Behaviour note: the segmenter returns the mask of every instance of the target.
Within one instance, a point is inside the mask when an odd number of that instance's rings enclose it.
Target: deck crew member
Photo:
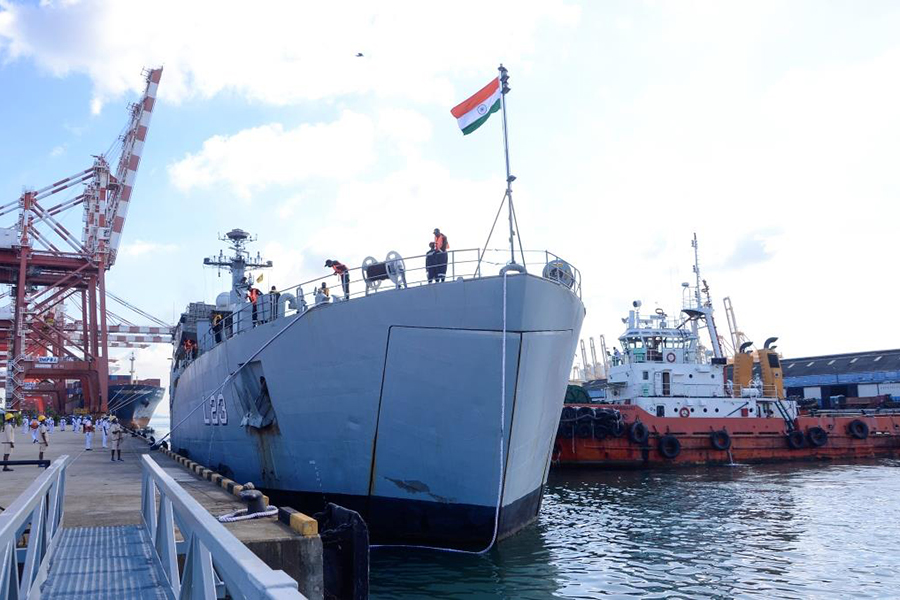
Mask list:
[[[247,293],[247,297],[250,302],[252,306],[252,319],[254,328],[257,324],[258,312],[257,302],[261,293],[259,289],[251,285]]]
[[[82,426],[85,437],[85,451],[92,451],[92,439],[94,427],[89,417],[85,417],[82,423]]]
[[[39,460],[43,460],[45,451],[49,445],[49,431],[45,416],[41,415],[38,419],[39,423],[40,423],[38,431],[39,455]]]
[[[331,267],[335,275],[339,276],[344,293],[344,299],[349,300],[350,293],[349,288],[350,277],[348,268],[337,260],[330,259],[325,261],[325,267]]]
[[[124,440],[124,430],[118,422],[118,419],[115,415],[109,418],[112,422],[111,433],[111,439],[112,443],[111,450],[111,461],[117,460],[120,461],[124,461],[121,457],[121,447]]]
[[[221,313],[216,312],[213,316],[212,323],[212,328],[214,333],[216,344],[221,343],[222,339],[222,326],[223,318]]]
[[[272,285],[269,294],[271,304],[270,313],[270,320],[274,320],[278,318],[279,314],[278,315],[279,306],[280,294],[277,290],[276,286]]]
[[[325,282],[322,282],[321,287],[316,288],[315,299],[315,304],[317,305],[326,303],[330,301],[330,293],[328,288]]]
[[[38,443],[38,430],[40,425],[38,420],[39,419],[35,418],[31,420],[30,429],[31,427],[31,435],[33,443]]]
[[[446,235],[442,234],[438,228],[435,228],[433,232],[434,236],[435,249],[440,252],[447,252],[449,249],[449,244]]]
[[[15,439],[15,428],[14,417],[12,413],[6,411],[4,418],[4,436],[2,444],[3,446],[3,461],[8,461],[14,447]],[[14,471],[8,465],[4,465],[3,471]]]
[[[438,265],[437,267],[438,252],[435,248],[435,242],[429,242],[429,250],[425,256],[426,272],[428,283],[433,283],[436,279]]]

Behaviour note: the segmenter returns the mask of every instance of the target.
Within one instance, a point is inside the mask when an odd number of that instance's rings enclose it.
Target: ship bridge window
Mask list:
[[[877,362],[881,360],[883,357],[881,356],[879,356],[875,358],[873,362]]]
[[[810,361],[807,365],[807,367],[809,367],[813,366],[814,362],[815,361]]]
[[[836,362],[836,359],[832,359],[826,364],[829,365],[829,366],[832,365]]]
[[[850,362],[851,364],[857,362],[858,358],[858,357],[851,359]]]

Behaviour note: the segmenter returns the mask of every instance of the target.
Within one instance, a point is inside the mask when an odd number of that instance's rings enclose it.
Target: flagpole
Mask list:
[[[508,203],[509,233],[509,238],[511,257],[510,264],[515,264],[514,242],[515,238],[513,208],[513,202],[511,185],[515,178],[512,174],[511,176],[508,143],[507,118],[505,97],[510,89],[507,83],[509,78],[507,70],[501,63],[498,69],[500,73],[502,123],[507,185],[506,192],[506,199]]]

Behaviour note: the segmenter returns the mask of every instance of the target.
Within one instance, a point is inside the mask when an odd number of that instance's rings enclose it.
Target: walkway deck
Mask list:
[[[41,597],[46,600],[71,600],[77,598],[89,598],[99,600],[118,600],[126,598],[137,600],[171,600],[172,596],[168,593],[164,585],[166,578],[158,562],[152,557],[151,543],[144,528],[133,525],[111,527],[71,528],[63,531],[59,546],[51,563],[48,579],[42,586]]]

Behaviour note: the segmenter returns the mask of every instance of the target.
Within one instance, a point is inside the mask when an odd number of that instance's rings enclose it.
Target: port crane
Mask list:
[[[129,120],[124,132],[106,154],[94,156],[90,166],[74,174],[37,189],[26,190],[19,198],[0,206],[0,217],[15,215],[15,223],[8,227],[0,227],[0,283],[11,285],[11,307],[0,318],[0,333],[5,333],[5,353],[0,355],[0,363],[6,366],[6,404],[11,408],[21,407],[26,396],[45,389],[50,381],[60,409],[64,408],[66,380],[81,380],[87,406],[92,412],[106,411],[108,407],[109,348],[130,343],[145,343],[137,333],[118,325],[109,326],[110,312],[107,305],[106,272],[115,264],[156,99],[163,68],[144,69],[145,89],[139,101],[129,106]],[[62,223],[63,215],[79,207],[83,210],[81,235],[77,236]],[[80,308],[80,320],[69,318],[65,310],[67,302]],[[113,148],[120,148],[117,160],[110,157]],[[73,196],[57,201],[72,191]]]

